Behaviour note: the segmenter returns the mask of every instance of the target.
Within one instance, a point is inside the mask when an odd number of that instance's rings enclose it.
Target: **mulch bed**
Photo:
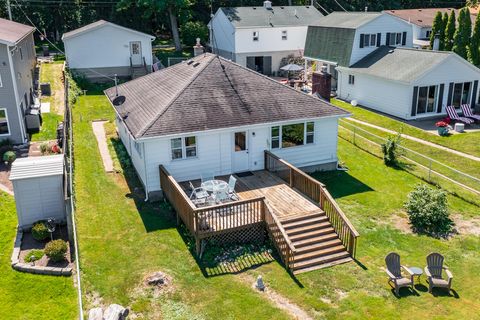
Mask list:
[[[61,239],[65,240],[69,244],[66,255],[66,260],[62,262],[53,262],[45,255],[39,260],[35,261],[35,266],[43,266],[63,268],[68,267],[73,267],[73,263],[71,259],[71,253],[73,249],[68,241],[67,226],[57,226],[56,230],[53,235],[53,239]],[[47,240],[42,242],[35,240],[30,232],[25,232],[24,231],[19,259],[19,263],[29,263],[25,261],[25,259],[31,250],[44,250],[45,246],[48,242]]]

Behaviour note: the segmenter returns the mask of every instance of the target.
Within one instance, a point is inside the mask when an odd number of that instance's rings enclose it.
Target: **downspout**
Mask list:
[[[149,199],[148,182],[148,178],[146,162],[145,144],[146,143],[142,143],[142,147],[144,164],[145,184],[145,198],[144,202],[147,202]]]
[[[16,107],[21,131],[22,137],[24,144],[26,141],[26,130],[24,126],[24,120],[22,117],[19,106],[20,104],[18,99],[19,99],[18,93],[17,80],[15,75],[13,62],[12,55],[13,49],[12,51],[8,50],[8,59],[9,61],[13,87],[14,91]]]

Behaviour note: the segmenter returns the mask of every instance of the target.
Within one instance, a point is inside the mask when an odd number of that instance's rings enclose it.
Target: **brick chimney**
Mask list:
[[[196,38],[196,44],[193,48],[194,50],[194,57],[198,56],[204,53],[204,48],[201,44],[200,42],[200,38]]]
[[[314,72],[312,75],[312,94],[316,93],[327,102],[330,102],[331,84],[331,75],[327,72],[327,68],[326,66],[322,66],[322,70],[319,72]]]

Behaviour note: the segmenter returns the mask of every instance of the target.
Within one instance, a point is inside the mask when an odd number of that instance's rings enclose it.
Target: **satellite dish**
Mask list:
[[[121,95],[116,97],[115,98],[113,101],[113,105],[115,106],[119,106],[123,104],[125,102],[126,98],[125,96]]]

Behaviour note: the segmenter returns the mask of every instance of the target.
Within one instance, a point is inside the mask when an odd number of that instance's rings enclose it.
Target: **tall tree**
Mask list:
[[[430,48],[432,48],[433,49],[435,37],[436,37],[438,33],[439,39],[442,39],[441,34],[445,32],[441,30],[445,30],[445,26],[443,24],[443,19],[442,12],[438,11],[435,16],[432,26],[432,30],[430,36]],[[445,40],[440,40],[443,41]]]
[[[445,47],[445,42],[446,28],[448,23],[449,17],[448,13],[446,11],[443,15],[442,22],[442,26],[443,26],[442,30],[439,31],[440,35],[440,46],[439,50],[444,51],[442,50],[446,50]]]
[[[473,64],[477,66],[480,66],[480,15],[477,15],[475,22],[471,39],[470,44],[468,48],[468,60]]]
[[[456,29],[456,17],[455,12],[453,9],[452,11],[448,19],[448,20],[445,31],[445,45],[444,49],[447,51],[451,51],[453,47],[453,40]]]
[[[454,44],[452,50],[459,55],[465,59],[467,59],[467,54],[470,43],[471,33],[472,35],[470,13],[468,8],[464,8],[460,10],[458,21],[458,27],[454,35]]]

